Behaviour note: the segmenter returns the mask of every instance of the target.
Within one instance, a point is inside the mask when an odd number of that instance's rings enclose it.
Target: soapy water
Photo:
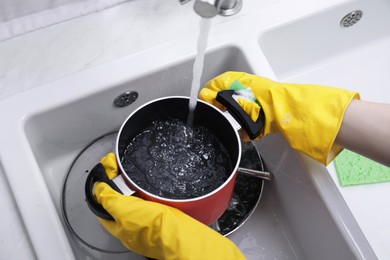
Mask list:
[[[203,126],[189,126],[185,123],[176,119],[172,119],[164,121],[155,121],[135,137],[128,145],[121,160],[122,165],[126,173],[138,186],[147,191],[158,196],[171,199],[186,199],[198,197],[206,194],[214,190],[224,183],[230,175],[232,168],[230,164],[230,159],[226,149],[212,132]]]

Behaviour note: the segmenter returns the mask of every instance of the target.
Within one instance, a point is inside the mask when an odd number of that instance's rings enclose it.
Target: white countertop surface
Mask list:
[[[102,11],[55,25],[5,41],[0,43],[0,100],[76,72],[132,54],[175,39],[183,35],[197,32],[199,18],[193,13],[191,4],[180,6],[177,0],[165,0],[163,4],[157,0],[140,1],[136,0]],[[390,207],[383,207],[390,197],[390,183],[341,188],[340,191],[374,250],[380,259],[390,259],[390,248],[386,245],[390,244]],[[3,171],[0,166],[0,213],[2,217],[0,224],[0,259],[31,259],[35,257]],[[261,4],[256,3],[256,7],[266,8],[280,4],[284,0],[263,0]],[[240,15],[244,15],[251,10],[251,6],[256,0],[244,0],[245,5]],[[217,17],[212,23],[222,23],[236,18],[227,18]],[[329,170],[337,186],[340,186],[335,173],[331,165]],[[151,34],[148,32],[157,25],[160,29]],[[322,3],[336,3],[336,0],[329,0]]]

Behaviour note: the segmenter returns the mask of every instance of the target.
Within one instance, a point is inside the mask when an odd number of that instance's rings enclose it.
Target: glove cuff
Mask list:
[[[266,124],[264,130],[264,135],[280,131],[292,148],[302,152],[314,159],[326,165],[327,165],[344,149],[334,144],[337,135],[341,127],[345,112],[349,105],[353,99],[360,99],[359,93],[350,91],[343,89],[317,85],[278,83],[265,78],[258,77],[255,82],[250,83],[254,86],[268,86],[268,88],[263,88],[259,87],[253,89],[256,97],[259,101],[266,115]]]
[[[321,163],[327,165],[344,149],[334,143],[341,127],[345,112],[353,99],[360,99],[359,93],[354,92],[350,92],[346,90],[319,86],[315,86],[315,88],[318,93],[313,92],[308,96],[300,96],[298,100],[293,98],[286,101],[290,110],[286,110],[286,106],[282,107],[274,104],[274,111],[276,126],[291,146],[294,149],[302,152]],[[306,105],[298,104],[302,100],[311,100],[302,102]],[[314,86],[306,85],[305,88],[314,88]]]

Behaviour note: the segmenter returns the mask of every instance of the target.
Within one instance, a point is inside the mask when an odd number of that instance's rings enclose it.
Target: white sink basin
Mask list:
[[[137,259],[142,257],[132,253],[114,255],[97,252],[82,245],[69,231],[62,218],[60,200],[63,181],[72,162],[80,151],[93,140],[100,136],[116,130],[131,111],[140,105],[157,97],[173,95],[189,95],[194,55],[193,39],[184,38],[125,58],[96,67],[25,92],[0,102],[0,111],[13,111],[2,115],[2,120],[7,123],[2,126],[0,157],[36,256],[40,259]],[[258,208],[247,222],[230,237],[242,250],[248,259],[374,259],[375,255],[341,196],[326,168],[291,149],[280,135],[273,135],[255,143],[274,178],[272,182],[267,182]],[[271,67],[266,63],[253,37],[243,38],[237,29],[237,35],[233,35],[225,23],[218,27],[222,32],[210,40],[202,83],[227,70],[237,70],[260,74],[269,73],[270,68],[283,74],[291,69],[293,65],[284,66],[276,57],[277,51],[265,48]],[[137,91],[140,97],[127,108],[115,108],[112,103],[117,95],[129,90]],[[271,46],[274,35],[271,31],[265,39],[262,47]],[[305,61],[302,66],[311,62]]]
[[[337,67],[333,74],[329,73],[327,77],[331,83],[333,78],[344,77],[355,78],[361,76],[361,74],[348,75],[359,67],[370,68],[364,71],[363,75],[367,73],[384,74],[377,68],[387,68],[383,62],[388,59],[388,49],[390,38],[389,16],[390,8],[388,1],[382,0],[373,0],[369,5],[366,1],[358,0],[348,2],[313,13],[298,19],[269,28],[261,33],[259,40],[259,44],[276,77],[280,80],[298,76],[325,67]],[[364,13],[362,17],[355,25],[345,28],[340,26],[340,20],[350,12],[360,10]],[[339,65],[340,60],[349,60],[348,64]],[[369,54],[371,59],[366,58]],[[375,65],[375,69],[370,66]]]

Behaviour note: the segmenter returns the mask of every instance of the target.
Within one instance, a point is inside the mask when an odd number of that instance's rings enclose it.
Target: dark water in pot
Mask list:
[[[128,145],[121,160],[122,165],[125,171],[128,175],[138,186],[151,193],[163,197],[173,199],[185,199],[198,197],[206,194],[217,188],[226,181],[231,173],[232,169],[229,156],[226,149],[211,131],[202,126],[194,126],[190,127],[180,120],[173,119],[162,121],[155,121],[135,137]]]

